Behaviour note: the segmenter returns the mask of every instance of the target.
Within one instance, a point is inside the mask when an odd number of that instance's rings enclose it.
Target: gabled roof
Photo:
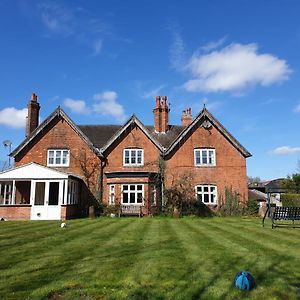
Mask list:
[[[96,154],[97,155],[101,156],[101,154],[100,150],[93,145],[89,139],[80,129],[68,116],[59,106],[55,111],[51,114],[22,142],[15,150],[10,153],[10,156],[15,157],[21,151],[33,140],[42,132],[45,127],[49,124],[56,118],[63,118],[71,127],[87,144]]]
[[[8,179],[11,180],[18,180],[45,179],[67,179],[70,175],[73,176],[75,175],[64,172],[58,171],[54,169],[43,166],[32,162],[27,164],[4,171],[0,173],[0,180]],[[78,178],[80,177],[76,176],[74,176]]]
[[[169,147],[165,153],[165,155],[167,155],[171,153],[176,146],[188,136],[196,125],[201,125],[207,120],[235,147],[244,157],[248,157],[252,156],[250,152],[239,143],[226,129],[205,107],[203,109],[193,121],[190,125],[185,128],[181,133],[173,142]]]
[[[115,132],[113,136],[109,139],[101,149],[102,154],[131,126],[137,125],[143,132],[162,153],[164,151],[164,147],[155,139],[152,136],[147,129],[135,115],[132,115],[126,123]]]

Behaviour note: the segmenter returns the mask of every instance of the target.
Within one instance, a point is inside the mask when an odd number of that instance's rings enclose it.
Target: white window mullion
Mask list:
[[[209,148],[205,148],[201,149],[194,149],[194,165],[197,166],[216,166],[216,154],[215,149]],[[204,160],[205,157],[205,162]]]
[[[144,150],[142,149],[124,149],[123,152],[123,165],[126,166],[143,166],[144,164]]]

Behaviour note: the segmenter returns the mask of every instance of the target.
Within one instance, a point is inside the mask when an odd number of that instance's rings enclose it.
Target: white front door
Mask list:
[[[33,181],[32,191],[31,196],[31,202],[32,206],[31,211],[31,220],[59,220],[61,217],[61,207],[63,191],[63,180],[57,181]]]

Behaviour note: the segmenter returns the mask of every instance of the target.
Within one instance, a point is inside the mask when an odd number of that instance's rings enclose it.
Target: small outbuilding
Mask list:
[[[0,218],[15,220],[57,220],[70,218],[77,215],[79,211],[80,193],[81,179],[73,175],[53,169],[34,163],[30,163],[25,165],[8,170],[0,173]]]

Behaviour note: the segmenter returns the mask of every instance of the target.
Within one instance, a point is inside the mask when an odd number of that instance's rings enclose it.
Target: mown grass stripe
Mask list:
[[[299,257],[297,242],[289,242],[290,237],[284,236],[273,239],[268,234],[275,235],[272,231],[261,227],[256,218],[232,218],[185,218],[181,219],[163,218],[101,218],[69,221],[66,229],[59,228],[55,222],[28,222],[25,226],[24,234],[20,234],[21,230],[6,230],[8,222],[4,222],[4,227],[0,227],[0,235],[4,230],[11,241],[5,241],[5,245],[18,245],[18,252],[13,246],[4,250],[0,249],[0,260],[7,269],[0,272],[0,299],[143,299],[296,299],[299,294],[300,271],[297,264]],[[257,288],[249,293],[242,293],[232,287],[232,281],[236,272],[247,268],[254,276],[258,283]],[[37,224],[44,228],[41,235]],[[299,239],[300,235],[294,229],[294,235]]]

